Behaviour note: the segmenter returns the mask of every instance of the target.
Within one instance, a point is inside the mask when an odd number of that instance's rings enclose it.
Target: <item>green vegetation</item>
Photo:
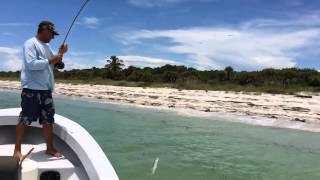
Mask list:
[[[294,68],[278,69],[268,68],[261,71],[254,71],[250,72],[244,71],[239,72],[234,71],[232,67],[227,67],[223,70],[200,71],[190,67],[170,65],[165,65],[161,67],[151,68],[150,67],[140,68],[132,66],[123,69],[123,61],[115,56],[111,56],[104,68],[95,68],[78,70],[76,69],[68,71],[55,71],[55,77],[58,82],[77,84],[81,83],[94,84],[103,84],[121,86],[157,87],[170,87],[180,89],[191,89],[214,90],[234,91],[257,92],[280,93],[289,94],[302,91],[320,92],[320,73],[313,69],[300,69]],[[0,72],[0,79],[18,80],[20,72]]]

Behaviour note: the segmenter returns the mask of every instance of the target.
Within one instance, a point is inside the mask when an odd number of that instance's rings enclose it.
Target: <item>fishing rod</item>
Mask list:
[[[65,35],[64,39],[62,43],[62,46],[65,46],[65,43],[67,39],[74,24],[80,14],[83,10],[86,5],[87,5],[90,0],[86,0],[81,7],[77,13],[69,27],[69,28],[66,35]],[[62,62],[57,63],[55,64],[55,68],[59,69],[63,69],[64,67],[64,63]]]
[[[65,43],[67,39],[74,24],[76,20],[84,8],[90,0],[86,0],[79,10],[75,17],[74,18],[67,32],[67,34],[66,34],[62,44],[66,44]]]

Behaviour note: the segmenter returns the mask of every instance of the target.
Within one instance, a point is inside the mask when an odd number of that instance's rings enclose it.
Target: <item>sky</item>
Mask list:
[[[124,60],[126,66],[132,65],[140,67],[158,67],[166,64],[181,65],[196,68],[200,70],[210,70],[223,69],[229,65],[238,71],[250,71],[261,70],[265,68],[291,68],[289,67],[320,69],[320,0],[315,0],[91,0],[77,20],[68,39],[69,50],[64,59],[67,70],[97,67],[103,67],[110,56],[115,55]],[[23,43],[28,39],[35,36],[38,24],[41,20],[48,20],[53,21],[61,35],[56,37],[50,43],[54,52],[59,47],[73,18],[83,2],[82,0],[11,0],[2,2],[0,9],[0,71],[15,71],[21,69]]]

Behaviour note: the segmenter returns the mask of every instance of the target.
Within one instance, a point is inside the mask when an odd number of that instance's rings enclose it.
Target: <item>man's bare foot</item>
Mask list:
[[[52,150],[47,150],[46,153],[47,155],[52,156],[58,158],[64,157],[63,156],[63,154],[62,153],[57,151],[54,149]]]
[[[21,151],[17,150],[15,150],[13,156],[16,157],[20,159],[20,163],[21,162],[31,154],[34,149],[35,148],[31,148],[28,152],[27,154],[23,155],[22,155]]]
[[[14,152],[13,156],[19,158],[20,161],[26,158],[26,155],[22,155],[21,151],[14,151]]]

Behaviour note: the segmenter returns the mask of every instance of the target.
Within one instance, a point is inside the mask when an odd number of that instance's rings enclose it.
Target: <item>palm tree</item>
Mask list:
[[[124,61],[115,56],[111,56],[110,59],[107,60],[107,65],[106,63],[105,68],[111,69],[114,72],[120,71],[122,68],[122,66],[124,66],[123,62]]]
[[[234,72],[233,68],[230,66],[229,66],[225,68],[224,72],[226,73],[227,77],[227,78],[229,81]]]

